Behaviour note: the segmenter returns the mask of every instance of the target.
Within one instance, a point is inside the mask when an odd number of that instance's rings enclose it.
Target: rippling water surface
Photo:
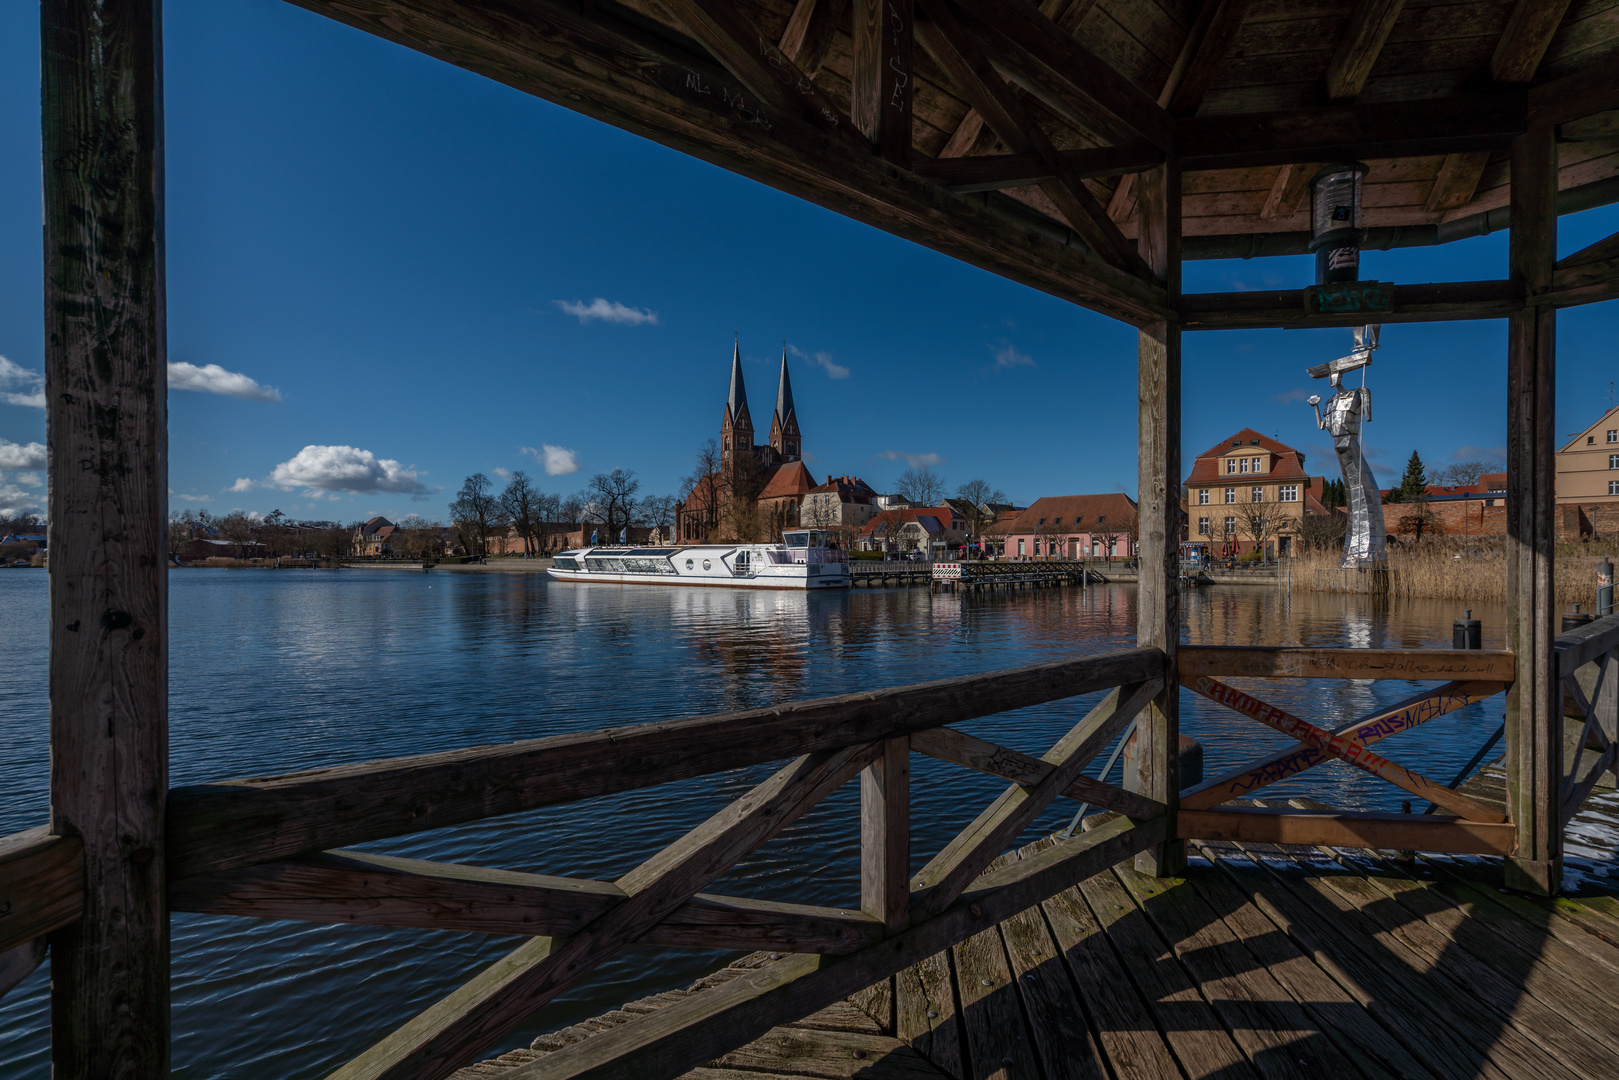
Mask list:
[[[171,777],[176,785],[499,742],[762,705],[1100,652],[1133,645],[1135,589],[1118,586],[985,596],[898,590],[811,594],[551,583],[536,574],[196,570],[172,573]],[[517,945],[516,938],[182,915],[173,918],[173,1060],[178,1077],[320,1077]],[[368,850],[551,874],[610,879],[625,872],[770,773],[760,766],[579,804],[375,843]],[[1185,641],[1201,644],[1448,646],[1456,612],[1450,604],[1411,602],[1374,614],[1360,599],[1235,586],[1185,593]],[[0,834],[43,823],[47,805],[47,588],[42,572],[0,573]],[[817,904],[858,902],[858,785],[849,784],[747,860],[710,890]],[[622,953],[492,1051],[510,1047],[638,996],[690,983],[730,954],[635,947]],[[1002,782],[913,755],[913,846],[918,867],[1003,788]],[[1379,751],[1427,775],[1448,780],[1502,720],[1499,696],[1384,742]],[[0,1077],[48,1077],[48,965],[0,1001]],[[1232,682],[1307,719],[1337,723],[1409,694],[1418,684],[1398,682]],[[1209,776],[1288,742],[1282,736],[1184,693],[1182,729],[1204,741]],[[1096,695],[969,722],[963,730],[1039,755],[1097,700]],[[1311,795],[1344,807],[1398,809],[1402,791],[1332,763],[1270,792]],[[1503,645],[1501,610],[1481,609],[1486,648]],[[1030,830],[1030,838],[1064,826],[1073,806],[1053,808]]]

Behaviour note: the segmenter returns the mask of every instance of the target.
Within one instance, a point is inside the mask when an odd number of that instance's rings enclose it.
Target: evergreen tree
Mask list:
[[[1406,467],[1399,486],[1400,501],[1405,502],[1425,500],[1427,483],[1426,478],[1426,469],[1417,452],[1413,451]]]

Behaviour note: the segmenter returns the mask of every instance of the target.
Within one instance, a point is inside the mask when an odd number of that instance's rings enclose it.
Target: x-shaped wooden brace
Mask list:
[[[1453,683],[1386,712],[1361,720],[1340,734],[1323,729],[1205,675],[1181,681],[1188,689],[1297,739],[1302,745],[1274,756],[1270,762],[1242,770],[1242,777],[1259,770],[1265,778],[1247,788],[1248,792],[1318,764],[1324,755],[1344,761],[1472,821],[1502,823],[1506,815],[1369,751],[1369,744],[1414,724],[1402,722],[1396,727],[1393,722],[1405,716],[1419,723],[1443,713],[1429,710],[1422,703],[1440,694],[1438,705],[1451,703],[1444,713],[1487,695],[1476,692],[1488,686],[1490,693],[1500,690],[1499,683]],[[1188,809],[1201,809],[1220,803],[1238,793],[1226,794],[1238,774],[1231,774],[1182,795],[1181,805]],[[1298,762],[1291,771],[1265,772],[1265,765],[1280,762]],[[1318,756],[1304,765],[1299,754],[1313,749]]]
[[[1567,766],[1567,774],[1563,779],[1562,803],[1564,820],[1579,809],[1602,774],[1612,768],[1619,757],[1619,677],[1614,670],[1616,661],[1610,652],[1595,660],[1595,678],[1588,695],[1577,670],[1564,677],[1563,684],[1572,703],[1584,715],[1584,725]],[[1600,755],[1582,778],[1579,774],[1584,751],[1594,740]]]

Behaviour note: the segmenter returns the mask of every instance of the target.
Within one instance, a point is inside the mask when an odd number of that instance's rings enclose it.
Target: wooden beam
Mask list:
[[[1158,101],[1173,117],[1194,116],[1239,35],[1252,0],[1205,0],[1177,62],[1177,71],[1172,74]]]
[[[801,757],[616,882],[628,896],[570,938],[536,938],[473,980],[471,995],[460,991],[432,1007],[332,1074],[332,1080],[436,1080],[449,1075],[612,955],[647,932],[664,917],[870,763],[882,748],[868,745]]]
[[[1403,680],[1464,679],[1506,683],[1514,679],[1514,654],[1505,650],[1403,649],[1187,646],[1180,648],[1178,668],[1180,679],[1209,675],[1223,677],[1276,678],[1398,679]]]
[[[1553,673],[1559,681],[1573,676],[1579,668],[1619,648],[1619,612],[1557,634],[1553,645],[1558,664]]]
[[[909,761],[910,747],[906,736],[883,741],[881,757],[861,773],[861,910],[890,932],[900,931],[909,920],[910,836]]]
[[[1179,304],[1182,327],[1189,330],[1326,327],[1360,325],[1369,317],[1366,312],[1312,313],[1305,308],[1305,289],[1238,293],[1183,294]],[[1389,323],[1503,318],[1523,309],[1526,300],[1520,283],[1509,281],[1451,282],[1392,286],[1392,308],[1375,313],[1380,322]]]
[[[1103,870],[1164,836],[1160,820],[1138,823],[1122,818],[984,875],[944,912],[860,953],[842,958],[791,956],[577,1042],[513,1070],[512,1080],[671,1080],[746,1041],[856,993]]]
[[[40,7],[44,226],[44,374],[49,460],[51,832],[83,841],[84,916],[52,934],[52,1073],[58,1077],[165,1077],[169,1075],[169,925],[165,899],[164,797],[168,786],[167,446],[161,14],[156,0],[45,0]]]
[[[1325,96],[1330,104],[1341,104],[1353,101],[1360,93],[1402,11],[1405,0],[1358,0],[1324,77]]]
[[[1261,218],[1269,220],[1290,217],[1304,208],[1307,202],[1310,181],[1318,168],[1314,163],[1294,163],[1280,166],[1272,187],[1261,210]]]
[[[723,66],[762,100],[788,114],[797,112],[803,120],[847,138],[858,138],[838,109],[780,48],[767,40],[745,14],[724,0],[664,0],[664,6]]]
[[[1490,159],[1490,153],[1486,151],[1446,154],[1425,204],[1425,209],[1431,213],[1456,209],[1472,201],[1483,173]]]
[[[1135,736],[1136,788],[1141,795],[1166,805],[1166,842],[1137,856],[1136,869],[1161,878],[1184,872],[1185,849],[1174,833],[1179,789],[1179,689],[1172,674],[1177,670],[1180,633],[1179,583],[1181,387],[1181,328],[1176,321],[1149,324],[1138,331],[1138,474],[1139,568],[1136,640],[1162,649],[1169,678],[1139,720]],[[1139,185],[1139,242],[1142,255],[1167,282],[1171,300],[1181,295],[1181,173],[1174,159],[1141,175]]]
[[[1529,89],[1527,96],[1530,123],[1536,126],[1561,124],[1619,108],[1619,66],[1603,60],[1598,60],[1580,71]]]
[[[1327,754],[1470,820],[1489,822],[1504,821],[1506,816],[1465,795],[1430,780],[1372,752],[1359,743],[1350,741],[1224,684],[1207,675],[1183,680],[1182,685],[1207,698],[1316,748]]]
[[[816,77],[824,61],[827,50],[848,9],[849,0],[798,0],[783,32],[779,47],[784,54],[812,79]]]
[[[1553,593],[1555,541],[1555,308],[1532,305],[1511,317],[1508,325],[1507,642],[1517,658],[1516,678],[1506,697],[1505,728],[1506,800],[1510,818],[1517,828],[1517,850],[1505,865],[1508,886],[1553,895],[1560,889],[1562,852],[1561,811],[1562,753],[1561,687],[1554,654],[1556,603]],[[1553,127],[1541,125],[1513,142],[1509,263],[1513,279],[1534,296],[1552,285],[1556,239],[1557,151]]]
[[[78,838],[52,835],[48,827],[41,827],[0,838],[0,952],[4,952],[69,925],[80,917],[84,906],[84,869],[83,844]]]
[[[1054,767],[1043,780],[1028,788],[1016,784],[1008,789],[922,868],[911,880],[913,918],[922,922],[944,911],[1081,773],[1085,765],[1118,736],[1121,731],[1163,688],[1162,680],[1156,680],[1125,687],[1110,695],[1043,756]]]
[[[853,66],[851,82],[852,118],[858,129],[872,142],[883,158],[905,167],[910,162],[912,147],[914,16],[912,0],[853,0]]]
[[[1150,281],[1152,273],[1081,181],[1064,175],[1064,162],[1047,135],[1026,111],[1018,97],[994,69],[970,35],[962,27],[943,0],[923,0],[924,19],[917,23],[917,40],[1002,141],[1016,153],[1032,152],[1059,175],[1040,186],[1075,232],[1107,263]]]
[[[1433,689],[1421,691],[1389,707],[1375,710],[1370,714],[1333,730],[1333,734],[1363,745],[1369,745],[1501,692],[1503,684],[1498,682],[1454,681]],[[1271,784],[1289,779],[1330,759],[1316,747],[1302,743],[1269,755],[1259,761],[1244,765],[1180,793],[1180,807],[1194,810],[1208,809],[1234,798],[1245,798]]]
[[[1561,307],[1600,301],[1619,296],[1619,232],[1561,259],[1555,266],[1549,290],[1536,296],[1537,303]]]
[[[1035,784],[1049,775],[1054,767],[1048,762],[947,727],[939,727],[911,735],[911,748],[920,753],[1028,786]],[[1141,819],[1159,816],[1163,811],[1163,805],[1140,795],[1082,775],[1061,793],[1063,797]]]
[[[1032,185],[1055,179],[1058,171],[1036,153],[939,158],[915,163],[912,169],[919,175],[937,180],[956,192],[980,191]],[[1122,147],[1099,147],[1058,152],[1064,175],[1081,179],[1111,176],[1144,170],[1162,162],[1163,153],[1145,144]]]
[[[1528,84],[1533,78],[1568,8],[1569,0],[1517,0],[1506,27],[1491,58],[1490,75],[1493,81],[1503,84]]]
[[[1505,149],[1527,126],[1527,103],[1523,91],[1504,91],[1490,94],[1424,100],[1419,108],[1408,102],[1342,105],[1289,111],[1192,117],[1177,120],[1182,168],[1189,171],[1349,159],[1396,158],[1478,150]]]
[[[653,31],[610,1],[582,7],[557,0],[533,0],[520,6],[495,0],[292,0],[300,6],[570,108],[985,269],[1134,322],[1163,311],[1162,291],[1097,259],[1055,230],[1029,227],[1035,215],[1013,200],[991,196],[957,197],[872,155],[868,150],[766,104],[693,44],[661,25]]]
[[[336,851],[174,881],[171,888],[171,910],[229,916],[531,936],[572,935],[629,897],[611,882],[548,876],[347,851]],[[856,912],[699,893],[638,939],[637,944],[696,948],[767,949],[801,952],[851,952],[882,937],[883,925]]]
[[[1179,816],[1179,835],[1185,839],[1250,843],[1265,843],[1510,856],[1516,837],[1511,824],[1478,822],[1452,817],[1366,812],[1316,812],[1274,808],[1231,807],[1212,810],[1182,810]]]

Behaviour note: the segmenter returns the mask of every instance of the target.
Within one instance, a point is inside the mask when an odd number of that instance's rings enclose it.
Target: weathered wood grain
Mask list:
[[[170,891],[171,910],[236,916],[534,936],[571,935],[629,897],[611,882],[556,877],[355,852],[338,851],[182,879]],[[851,952],[882,938],[883,924],[858,912],[699,893],[637,940],[644,945],[808,952]]]
[[[1513,652],[1506,650],[1391,649],[1269,647],[1184,646],[1178,650],[1178,670],[1182,679],[1204,676],[1259,678],[1317,678],[1426,680],[1433,679],[1511,682],[1515,672]]]
[[[1569,0],[1518,0],[1490,60],[1490,76],[1498,84],[1526,84],[1531,81],[1569,6]]]
[[[1183,294],[1179,304],[1182,328],[1193,330],[1350,326],[1366,321],[1367,313],[1317,314],[1306,311],[1303,290],[1282,290],[1273,292]],[[1420,322],[1507,317],[1524,309],[1526,295],[1522,285],[1516,281],[1448,282],[1393,286],[1393,309],[1376,313],[1382,323]]]
[[[518,742],[172,790],[169,801],[171,869],[175,877],[206,873],[659,784],[805,753],[890,738],[939,725],[1105,689],[1157,675],[1164,664],[1157,650],[1137,649],[1000,672],[745,711]]]
[[[1329,63],[1324,79],[1326,97],[1330,103],[1339,104],[1353,101],[1360,94],[1404,7],[1405,0],[1357,0],[1347,26]]]
[[[332,1080],[435,1080],[450,1074],[513,1027],[653,926],[871,762],[882,748],[868,744],[801,757],[614,883],[628,895],[570,938],[536,938],[332,1074]]]
[[[1026,1035],[1020,1004],[998,927],[991,926],[957,943],[952,950],[972,1076],[977,1080],[1009,1080],[1038,1075],[1035,1051]]]
[[[1055,946],[1040,907],[1032,907],[1001,921],[1000,928],[1016,991],[1023,1007],[1043,1075],[1051,1080],[1106,1080],[1107,1068],[1063,964],[1060,950]]]
[[[895,1031],[897,1036],[912,1046],[953,1078],[965,1076],[963,1038],[951,973],[949,952],[941,951],[916,962],[895,974]]]
[[[885,160],[908,167],[912,148],[914,21],[913,0],[853,0],[853,25],[852,120]]]
[[[44,826],[0,838],[0,953],[72,924],[81,916],[85,904],[84,847],[80,838],[54,835]]]
[[[1032,153],[962,157],[943,157],[913,165],[917,174],[938,180],[954,191],[967,192],[1029,185],[1052,179],[1058,175],[1056,168]],[[1163,153],[1145,143],[1118,147],[1098,147],[1058,152],[1064,176],[1083,178],[1105,177],[1149,168],[1163,160]]]
[[[935,728],[912,736],[912,749],[929,756],[954,763],[1027,786],[1044,779],[1055,768],[1050,763],[1026,754],[982,740],[951,728]],[[1139,818],[1153,817],[1164,810],[1163,804],[1088,777],[1080,776],[1062,793],[1063,797]]]
[[[1181,836],[1188,839],[1367,848],[1507,856],[1514,852],[1515,830],[1509,823],[1491,823],[1419,814],[1412,815],[1368,812],[1315,812],[1268,808],[1230,807],[1208,810],[1182,810],[1180,817]]]
[[[1558,634],[1553,641],[1553,650],[1556,657],[1556,665],[1553,674],[1559,682],[1573,676],[1578,669],[1619,648],[1619,613],[1596,619],[1579,627]]]
[[[40,5],[44,246],[44,367],[49,488],[51,832],[83,841],[83,917],[52,934],[52,1070],[63,1078],[168,1076],[169,1068],[169,925],[165,902],[164,794],[168,786],[167,415],[161,11],[157,0],[48,0]]]
[[[909,739],[902,737],[883,741],[881,756],[861,773],[861,907],[866,916],[879,922],[889,933],[899,930],[909,921],[910,815]]]
[[[511,1080],[558,1080],[577,1077],[629,1080],[671,1080],[688,1069],[789,1020],[836,1001],[884,976],[903,970],[1110,865],[1159,840],[1159,822],[1136,823],[1122,817],[1095,830],[985,875],[943,912],[863,952],[836,959],[795,955],[578,1043],[513,1071]]]

